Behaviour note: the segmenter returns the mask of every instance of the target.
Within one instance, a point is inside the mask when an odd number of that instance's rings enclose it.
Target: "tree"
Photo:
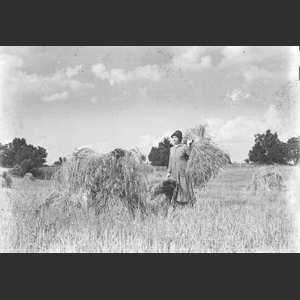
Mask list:
[[[42,166],[46,161],[47,153],[46,149],[39,146],[35,148],[32,144],[27,145],[25,138],[15,138],[12,142],[6,145],[1,155],[1,165],[8,167],[12,167],[16,165],[21,165],[22,162],[27,159],[30,159],[33,166],[37,168]]]
[[[59,160],[53,163],[54,166],[61,166],[64,161],[65,163],[67,159],[66,158],[66,157],[61,158],[63,157],[59,157]]]
[[[34,147],[34,146],[30,144],[24,146],[17,151],[15,158],[15,164],[19,164],[25,159],[30,159],[35,167],[38,168],[38,167],[42,167],[43,165],[46,161],[47,153],[45,149],[39,146],[38,147]]]
[[[12,142],[7,144],[2,154],[2,162],[3,166],[8,167],[12,167],[16,164],[15,159],[16,156],[19,150],[20,152],[26,144],[26,140],[24,138],[20,139],[21,138],[15,138]]]
[[[151,165],[156,166],[161,166],[162,164],[161,158],[159,152],[158,148],[156,147],[152,147],[150,152],[148,156],[148,160],[150,161]]]
[[[158,145],[158,147],[152,147],[152,148],[148,156],[148,158],[151,163],[151,165],[158,166],[168,166],[170,153],[170,149],[172,146],[170,139],[167,137],[165,137]]]
[[[6,145],[3,145],[1,142],[0,145],[0,151],[3,151],[6,147]]]
[[[5,152],[6,151],[8,146],[6,145],[2,145],[4,144],[0,143],[0,166],[4,166],[5,160],[4,156]]]
[[[277,133],[271,134],[271,130],[267,130],[264,134],[254,134],[255,140],[255,144],[249,152],[248,156],[250,161],[260,164],[265,164],[269,165],[274,163],[283,164],[287,164],[287,159],[286,144],[280,141],[278,137]]]
[[[298,163],[300,159],[300,136],[296,136],[298,137],[291,137],[287,142],[287,160],[289,161],[293,161],[294,164],[298,164]]]

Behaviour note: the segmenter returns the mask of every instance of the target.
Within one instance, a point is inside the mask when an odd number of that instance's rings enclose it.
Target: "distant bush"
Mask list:
[[[35,178],[40,179],[49,180],[51,179],[53,174],[57,172],[60,168],[61,167],[43,167],[39,168],[36,168],[32,169],[32,173]]]
[[[32,161],[29,159],[24,159],[21,164],[16,164],[9,170],[10,175],[23,177],[26,173],[32,173],[31,171],[33,168],[34,167]]]
[[[39,168],[34,168],[31,170],[31,174],[36,178],[40,178],[43,177],[44,173],[43,170],[42,170]]]
[[[45,180],[49,180],[51,179],[53,174],[59,170],[59,167],[43,167],[39,168],[35,168],[31,169],[31,172],[33,176],[37,179]]]
[[[19,175],[23,177],[26,173],[32,173],[32,169],[34,168],[34,164],[32,160],[30,159],[24,159],[21,163],[19,171]]]
[[[14,167],[9,169],[9,174],[13,176],[21,176],[19,175],[20,171],[20,165],[16,164],[15,166],[14,164]]]
[[[154,173],[155,169],[152,165],[146,163],[142,163],[141,167],[144,173],[149,174],[150,174]]]

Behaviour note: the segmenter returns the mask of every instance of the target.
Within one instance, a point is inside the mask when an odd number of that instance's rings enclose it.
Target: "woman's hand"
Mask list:
[[[192,144],[194,140],[195,139],[189,139],[187,140],[187,144],[188,146],[192,145]]]
[[[170,178],[171,174],[172,173],[167,173],[167,178]]]

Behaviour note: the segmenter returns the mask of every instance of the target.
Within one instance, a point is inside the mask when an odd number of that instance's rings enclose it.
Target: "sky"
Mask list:
[[[277,132],[279,139],[285,142],[291,137],[300,135],[300,123],[299,46],[294,46],[91,46],[0,46],[0,143],[7,144],[16,137],[25,138],[28,144],[43,147],[48,151],[47,164],[51,165],[61,157],[67,157],[79,148],[88,147],[99,153],[106,153],[117,148],[130,149],[138,147],[147,156],[153,146],[157,146],[164,137],[169,137],[176,130],[185,131],[201,124],[207,124],[209,133],[220,147],[228,152],[233,162],[243,162],[254,145],[254,134],[263,133],[269,129],[273,132]]]

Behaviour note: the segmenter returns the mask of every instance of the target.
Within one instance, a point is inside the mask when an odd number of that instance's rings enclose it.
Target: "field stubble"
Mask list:
[[[247,252],[298,252],[297,243],[298,233],[296,223],[298,216],[292,212],[297,202],[290,204],[290,197],[295,196],[290,190],[293,171],[296,167],[279,167],[285,183],[283,192],[254,195],[241,189],[249,184],[256,169],[229,167],[213,181],[209,182],[204,190],[196,190],[197,203],[194,208],[170,209],[167,216],[162,213],[155,215],[151,214],[145,218],[136,217],[132,219],[126,208],[117,200],[111,202],[111,206],[98,216],[91,210],[71,206],[67,207],[59,204],[36,214],[36,210],[44,199],[52,193],[53,187],[50,181],[37,180],[33,182],[26,182],[19,180],[15,180],[15,190],[7,195],[12,206],[12,213],[9,235],[10,244],[6,248],[6,252],[48,252],[121,253],[167,253],[212,252],[216,253]],[[165,178],[166,170],[161,169],[148,176],[154,176],[159,180]]]

